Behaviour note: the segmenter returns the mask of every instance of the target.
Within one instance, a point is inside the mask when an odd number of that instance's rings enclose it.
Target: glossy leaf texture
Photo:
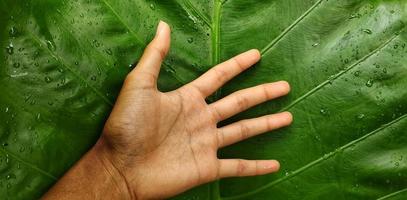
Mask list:
[[[259,84],[283,79],[291,83],[292,91],[289,96],[258,106],[223,123],[227,124],[234,121],[287,110],[294,114],[295,121],[290,127],[262,135],[222,150],[219,156],[224,158],[239,157],[250,159],[279,159],[283,168],[279,173],[258,177],[226,179],[199,187],[174,198],[177,199],[407,199],[407,29],[407,2],[403,0],[261,0],[257,1],[235,0],[175,0],[161,1],[133,0],[125,1],[103,0],[40,0],[0,0],[0,92],[0,196],[12,199],[37,199],[97,140],[125,76],[132,68],[155,31],[156,25],[160,18],[171,25],[173,34],[170,54],[163,66],[159,82],[160,89],[164,91],[172,90],[194,79],[215,64],[247,49],[256,48],[262,51],[262,62],[226,85],[209,100],[214,101],[234,91]]]

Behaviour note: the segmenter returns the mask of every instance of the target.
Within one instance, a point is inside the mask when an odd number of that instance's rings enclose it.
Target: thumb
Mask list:
[[[162,21],[160,21],[157,28],[156,34],[154,38],[146,48],[141,58],[136,67],[129,75],[131,77],[135,76],[135,79],[137,79],[137,84],[143,87],[156,87],[157,83],[158,73],[159,75],[161,65],[167,54],[169,50],[170,46],[170,28],[168,24]]]

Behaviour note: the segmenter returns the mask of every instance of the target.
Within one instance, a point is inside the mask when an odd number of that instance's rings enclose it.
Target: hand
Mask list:
[[[279,163],[274,160],[261,160],[253,161],[238,159],[217,159],[217,149],[268,131],[289,125],[292,121],[292,115],[287,112],[241,121],[218,129],[217,123],[258,104],[287,94],[290,89],[288,83],[284,81],[266,84],[236,92],[218,101],[208,105],[205,99],[232,78],[259,61],[260,53],[256,50],[250,50],[216,66],[194,81],[174,91],[164,93],[157,90],[157,78],[161,64],[169,49],[170,43],[170,30],[167,24],[160,22],[156,36],[146,49],[136,68],[128,75],[112,112],[106,123],[102,136],[90,154],[101,160],[107,174],[116,175],[115,181],[119,191],[126,191],[128,198],[141,199],[159,199],[171,197],[195,186],[225,177],[261,175],[274,172],[279,169]]]
[[[251,161],[236,159],[217,159],[217,153],[218,149],[258,134],[289,125],[293,119],[290,113],[283,113],[242,121],[217,129],[217,123],[262,102],[285,95],[289,92],[289,85],[285,82],[269,83],[237,92],[214,103],[208,105],[205,99],[232,78],[260,60],[260,53],[256,50],[251,50],[235,57],[213,68],[196,80],[172,92],[164,93],[158,91],[156,83],[161,64],[169,49],[170,43],[170,30],[167,24],[160,22],[155,39],[149,44],[136,68],[128,75],[116,104],[105,126],[103,138],[110,149],[110,158],[116,169],[120,171],[133,193],[139,197],[148,198],[166,198],[184,191],[192,187],[224,177],[261,175],[277,171],[279,167],[278,161]]]

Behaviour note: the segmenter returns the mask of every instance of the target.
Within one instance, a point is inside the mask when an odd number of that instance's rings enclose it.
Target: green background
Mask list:
[[[0,0],[0,197],[7,199],[37,199],[97,140],[124,78],[141,55],[143,49],[155,32],[156,25],[161,18],[172,26],[172,48],[160,75],[159,86],[162,91],[172,90],[192,80],[217,63],[248,49],[256,48],[262,51],[262,60],[256,66],[227,84],[209,100],[214,101],[234,91],[267,82],[286,80],[291,83],[292,91],[289,96],[256,107],[223,123],[225,124],[241,119],[287,110],[294,114],[295,121],[291,127],[257,137],[222,150],[218,156],[228,158],[279,159],[283,169],[278,173],[259,177],[227,179],[202,186],[177,197],[179,199],[407,199],[407,31],[407,1],[401,0],[260,0],[256,1],[238,0],[180,0],[152,1],[130,0]]]

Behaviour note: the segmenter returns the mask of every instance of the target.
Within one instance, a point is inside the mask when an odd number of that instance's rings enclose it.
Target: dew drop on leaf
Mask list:
[[[359,77],[361,73],[361,71],[357,70],[359,71],[355,71],[354,74],[355,77]]]
[[[317,43],[315,43],[311,46],[316,47],[320,45],[321,44]]]
[[[47,76],[45,78],[45,82],[48,83],[52,82],[52,81],[51,77]]]
[[[193,43],[194,39],[192,38],[190,38],[186,41],[188,41],[188,43]]]
[[[151,10],[155,10],[155,5],[154,4],[150,4],[150,8]]]
[[[362,31],[368,34],[372,34],[372,31],[369,29],[363,29]]]
[[[11,27],[10,31],[9,29],[9,34],[11,37],[15,37],[16,36],[18,31],[17,30],[15,27]]]
[[[51,41],[47,40],[46,42],[47,46],[47,48],[51,51],[55,51],[55,46]]]
[[[366,83],[367,88],[368,87],[372,87],[373,85],[373,80],[368,80]]]
[[[12,55],[14,52],[14,46],[11,42],[6,48],[7,53],[10,55]]]
[[[93,46],[98,47],[100,47],[100,43],[96,40],[93,40]]]
[[[113,54],[111,49],[110,48],[106,50],[106,52],[108,55],[112,55]]]

